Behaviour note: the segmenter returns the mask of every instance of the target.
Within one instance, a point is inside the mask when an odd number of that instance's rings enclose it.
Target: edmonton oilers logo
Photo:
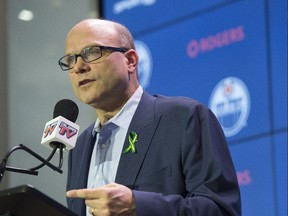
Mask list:
[[[139,81],[142,87],[144,88],[148,87],[150,80],[150,79],[152,72],[152,58],[151,53],[149,49],[146,44],[140,41],[136,40],[135,42],[136,50],[139,56],[138,71],[138,73]]]
[[[239,79],[235,77],[229,77],[222,80],[217,84],[212,93],[210,97],[209,106],[210,108],[217,117],[222,127],[226,137],[230,137],[236,135],[246,124],[249,115],[250,109],[250,98],[248,90],[245,84]]]

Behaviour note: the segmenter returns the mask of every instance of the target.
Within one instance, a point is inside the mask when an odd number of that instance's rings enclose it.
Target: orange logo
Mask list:
[[[44,134],[44,138],[48,137],[47,136],[52,134],[57,124],[57,121],[49,125],[45,128]]]

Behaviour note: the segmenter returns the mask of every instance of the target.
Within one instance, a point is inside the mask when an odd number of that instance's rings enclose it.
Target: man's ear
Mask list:
[[[137,52],[135,50],[131,49],[129,50],[125,53],[125,54],[127,61],[127,62],[129,73],[134,73],[136,71],[138,63],[139,58]]]

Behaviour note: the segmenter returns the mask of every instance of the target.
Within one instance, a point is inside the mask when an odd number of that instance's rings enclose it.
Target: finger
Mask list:
[[[94,215],[94,211],[96,211],[92,208],[89,208],[89,214]]]
[[[102,187],[107,188],[111,188],[119,186],[121,186],[121,185],[114,183],[109,183],[111,184],[107,184]]]
[[[73,190],[67,191],[66,196],[70,198],[79,198],[92,199],[99,198],[104,195],[107,191],[108,188],[112,188],[117,186],[119,185],[115,183],[111,183],[98,188],[90,189],[83,189]]]
[[[103,204],[100,204],[104,201],[103,200],[94,198],[95,199],[85,199],[85,205],[91,207],[96,207]]]
[[[95,199],[100,198],[102,193],[102,189],[95,188],[97,189],[83,189],[73,190],[67,191],[66,196],[70,198],[76,198],[91,199]]]

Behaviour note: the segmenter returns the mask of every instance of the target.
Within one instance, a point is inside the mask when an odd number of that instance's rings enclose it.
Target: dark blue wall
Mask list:
[[[287,0],[257,0],[253,1],[237,0],[176,1],[144,0],[104,0],[102,4],[102,13],[103,17],[125,24],[131,31],[136,41],[137,48],[140,53],[140,79],[146,90],[152,94],[179,95],[191,97],[210,107],[218,118],[225,132],[236,168],[242,195],[243,215],[248,216],[256,216],[287,215],[287,22],[286,18],[287,8]]]

